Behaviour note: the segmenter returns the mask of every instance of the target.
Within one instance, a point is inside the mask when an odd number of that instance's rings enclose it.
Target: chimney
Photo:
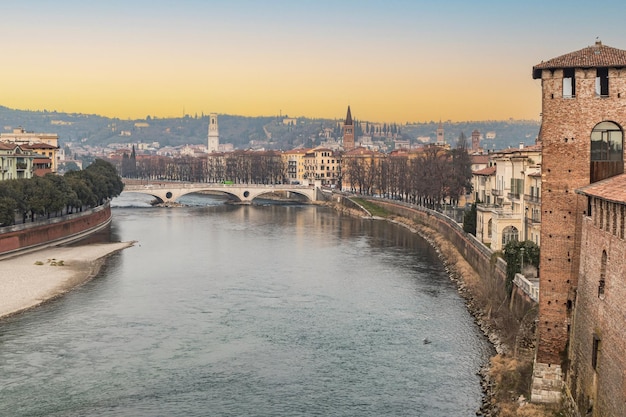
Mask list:
[[[525,143],[521,142],[519,144],[519,149],[524,149],[524,144]]]

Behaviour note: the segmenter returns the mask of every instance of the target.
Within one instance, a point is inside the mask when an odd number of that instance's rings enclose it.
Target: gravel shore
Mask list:
[[[96,275],[105,257],[133,245],[135,242],[118,242],[69,247],[51,247],[6,259],[0,261],[0,318],[12,315],[40,304],[56,297],[88,281]]]

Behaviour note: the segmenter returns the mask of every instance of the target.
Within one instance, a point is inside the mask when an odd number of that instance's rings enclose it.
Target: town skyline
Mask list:
[[[161,118],[214,113],[255,117],[282,115],[297,117],[340,119],[350,104],[357,119],[398,124],[430,120],[539,120],[541,109],[541,82],[531,77],[532,65],[593,44],[597,37],[606,45],[620,48],[619,15],[624,6],[612,0],[588,9],[582,1],[567,2],[568,7],[531,0],[521,5],[490,1],[471,3],[453,1],[435,5],[425,1],[305,2],[287,5],[277,0],[260,3],[246,1],[228,2],[188,0],[174,3],[141,1],[86,4],[67,0],[51,3],[40,0],[27,0],[5,8],[0,29],[6,58],[0,79],[2,105],[16,109],[95,114],[123,119]]]

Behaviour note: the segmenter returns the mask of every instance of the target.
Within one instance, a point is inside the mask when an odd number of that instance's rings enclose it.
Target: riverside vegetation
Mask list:
[[[92,208],[102,204],[121,193],[124,185],[114,166],[110,162],[98,159],[82,171],[71,171],[62,176],[54,174],[48,174],[43,177],[36,177],[25,179],[13,179],[0,182],[0,226],[10,226],[19,222],[24,223],[28,221],[34,222],[39,217],[48,218],[82,211],[86,208]]]

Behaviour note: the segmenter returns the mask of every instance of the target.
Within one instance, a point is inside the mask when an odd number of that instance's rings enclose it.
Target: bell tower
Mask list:
[[[210,153],[217,152],[219,145],[219,134],[217,116],[216,112],[209,115],[208,140],[207,152]]]
[[[346,119],[343,128],[343,146],[345,151],[347,151],[355,148],[355,137],[354,126],[351,114],[350,106],[348,106]]]

